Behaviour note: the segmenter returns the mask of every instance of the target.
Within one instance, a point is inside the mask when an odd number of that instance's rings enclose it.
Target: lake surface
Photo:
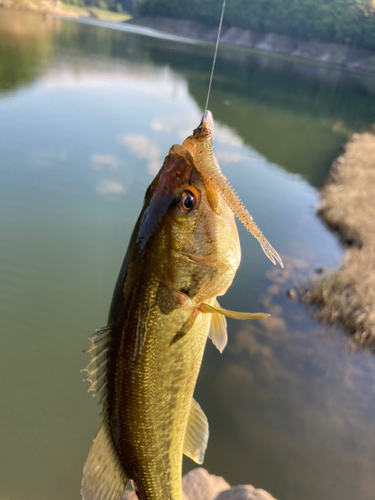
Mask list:
[[[0,500],[78,500],[82,466],[99,423],[99,407],[87,394],[80,370],[88,360],[80,353],[88,344],[88,336],[105,323],[116,278],[147,188],[172,144],[179,143],[197,126],[203,111],[214,46],[159,39],[96,25],[0,10],[0,347]],[[215,119],[214,149],[224,172],[263,231],[284,260],[285,270],[272,266],[253,237],[239,227],[243,255],[240,270],[220,305],[234,310],[271,312],[272,316],[262,322],[242,323],[228,320],[229,345],[221,356],[209,341],[195,395],[210,421],[210,438],[204,466],[213,474],[223,475],[231,484],[249,483],[269,491],[279,500],[373,500],[375,487],[375,360],[369,353],[351,351],[349,339],[338,328],[318,326],[304,305],[286,298],[287,289],[303,285],[318,267],[338,267],[343,249],[316,216],[317,190],[323,183],[331,163],[351,133],[372,123],[375,111],[375,80],[335,70],[255,56],[250,52],[220,48],[209,107]],[[195,466],[186,458],[186,470]]]

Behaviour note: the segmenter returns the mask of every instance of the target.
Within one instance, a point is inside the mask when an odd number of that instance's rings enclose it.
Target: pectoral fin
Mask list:
[[[183,338],[191,329],[194,325],[199,312],[196,309],[182,326],[180,330],[177,332],[173,338],[170,343],[170,347],[179,340]]]
[[[117,455],[112,444],[111,439],[106,424],[103,422],[93,442],[84,466],[83,475],[81,486],[81,493],[83,500],[121,500],[127,483],[128,479],[123,472]]]
[[[228,339],[227,330],[227,324],[225,316],[223,314],[216,312],[212,313],[209,333],[209,337],[217,349],[222,353],[227,344]],[[216,300],[214,305],[215,309],[221,309],[219,304]]]
[[[224,309],[219,306],[212,306],[207,304],[203,303],[198,307],[199,311],[205,313],[220,314],[227,317],[234,319],[241,320],[253,320],[265,318],[271,315],[264,313],[246,313],[231,311]]]
[[[209,435],[208,421],[206,416],[198,403],[192,398],[190,413],[185,435],[183,453],[194,461],[199,464],[203,463]]]

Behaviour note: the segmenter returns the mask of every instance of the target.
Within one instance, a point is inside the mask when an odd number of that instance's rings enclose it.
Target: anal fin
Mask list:
[[[203,463],[209,435],[209,427],[207,418],[200,406],[193,398],[192,400],[190,413],[185,435],[183,453],[194,461],[199,464]]]
[[[106,423],[102,423],[96,436],[95,437],[84,466],[82,482],[81,483],[81,493],[83,500],[121,500],[128,480],[122,469],[120,462],[112,443]]]

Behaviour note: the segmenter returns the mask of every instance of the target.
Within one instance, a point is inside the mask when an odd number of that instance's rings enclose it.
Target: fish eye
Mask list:
[[[180,209],[182,213],[187,214],[193,209],[197,206],[197,201],[198,196],[190,189],[185,189],[180,196],[178,204],[179,208]]]
[[[182,201],[184,208],[188,210],[192,209],[195,203],[195,199],[193,194],[189,192],[185,192],[187,193],[184,193],[183,201]]]

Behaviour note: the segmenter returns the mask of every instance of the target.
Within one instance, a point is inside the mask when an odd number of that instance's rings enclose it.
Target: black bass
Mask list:
[[[91,388],[103,403],[103,422],[95,438],[84,467],[81,491],[84,500],[120,500],[130,479],[140,500],[182,500],[182,455],[187,455],[200,465],[203,461],[208,439],[208,421],[200,406],[192,397],[208,336],[221,352],[227,343],[226,316],[237,319],[259,319],[268,315],[261,313],[239,313],[221,309],[216,298],[223,295],[231,284],[240,262],[241,251],[234,213],[259,241],[268,257],[282,265],[281,259],[256,226],[250,215],[227,183],[213,154],[212,145],[213,120],[209,110],[193,134],[180,145],[173,145],[159,172],[147,190],[142,210],[134,230],[115,288],[107,325],[91,337],[92,344],[87,350],[92,358],[86,369]]]

